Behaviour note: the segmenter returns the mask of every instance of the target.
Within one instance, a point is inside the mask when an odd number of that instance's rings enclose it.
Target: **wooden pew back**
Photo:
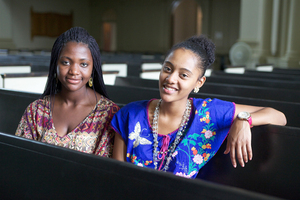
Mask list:
[[[245,97],[232,96],[216,94],[208,93],[190,93],[190,97],[201,98],[203,99],[208,98],[216,98],[241,104],[268,107],[272,107],[285,113],[287,120],[287,125],[290,126],[300,127],[299,121],[299,117],[298,113],[300,113],[300,103],[289,102],[285,102],[272,100],[261,99],[257,99]],[[148,100],[154,98],[160,99],[159,91],[157,88],[135,87],[118,86],[106,86],[108,94],[113,101],[119,103],[126,104],[133,101],[144,100]]]
[[[41,94],[30,93],[13,91],[10,90],[0,89],[0,132],[8,133],[10,134],[14,134],[16,130],[22,116],[26,108],[30,103],[39,98]]]
[[[209,93],[225,95],[232,96],[238,96],[252,98],[265,99],[298,103],[300,98],[300,91],[298,90],[279,89],[258,87],[250,86],[244,86],[229,84],[225,84],[206,82],[200,89],[200,93]],[[147,87],[158,88],[158,80],[154,80],[144,79],[133,77],[116,77],[115,81],[115,85],[124,86],[132,86]]]
[[[274,179],[283,177],[275,173],[275,177],[268,175],[268,172],[262,167],[270,165],[274,169],[277,163],[270,162],[279,160],[269,159],[262,161],[257,159],[252,161],[243,169],[246,176],[242,180],[248,180],[248,184],[240,184],[246,186],[243,189],[226,186],[228,180],[223,176],[231,177],[228,185],[236,181],[240,182],[239,172],[234,170],[222,169],[217,172],[224,181],[221,185],[207,180],[210,175],[214,177],[216,172],[210,174],[206,174],[206,179],[202,180],[200,179],[192,180],[175,176],[175,175],[146,168],[141,168],[130,163],[120,162],[112,159],[100,157],[79,152],[18,137],[0,133],[0,142],[1,162],[6,164],[1,166],[0,175],[2,180],[0,184],[1,197],[5,199],[122,199],[203,199],[226,200],[243,199],[247,200],[262,199],[270,200],[283,198],[296,199],[298,194],[299,182],[296,178],[299,173],[299,169],[289,171],[285,171],[285,178],[277,191],[279,180],[274,187]],[[261,193],[256,193],[257,185],[261,186],[264,182],[266,190]],[[217,170],[223,163],[213,163],[211,164],[216,166]],[[293,187],[284,183],[293,180]],[[297,164],[294,158],[290,162]],[[250,182],[254,177],[256,177],[255,181]],[[282,163],[288,160],[284,159]],[[273,175],[274,170],[270,173]]]

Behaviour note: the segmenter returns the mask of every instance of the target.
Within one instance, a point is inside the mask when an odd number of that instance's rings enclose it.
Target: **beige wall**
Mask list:
[[[32,6],[34,11],[39,12],[55,12],[63,14],[68,14],[73,10],[74,26],[81,26],[85,28],[96,38],[101,48],[103,46],[102,33],[103,13],[111,9],[115,10],[117,29],[116,44],[117,51],[138,52],[157,52],[164,53],[172,46],[172,0],[129,0],[131,1],[117,0],[104,1],[100,0],[66,0],[62,1],[58,0],[0,0],[0,6],[5,5],[6,14],[0,14],[0,22],[4,21],[6,25],[0,24],[0,48],[12,48],[4,44],[4,40],[11,38],[16,48],[41,49],[51,49],[55,38],[45,37],[35,37],[31,41],[30,34],[30,7]],[[195,0],[201,7],[203,16],[202,20],[202,32],[214,40],[217,44],[217,53],[226,53],[232,45],[232,41],[236,40],[239,33],[239,27],[238,23],[239,19],[239,0]],[[219,38],[221,32],[222,38]],[[6,29],[2,29],[3,25]],[[7,20],[2,18],[7,17]]]
[[[51,49],[52,46],[56,38],[46,37],[35,37],[31,41],[30,22],[30,8],[33,7],[34,12],[55,12],[63,14],[70,14],[71,11],[73,11],[73,26],[81,26],[85,28],[90,29],[90,12],[89,5],[88,1],[80,1],[66,0],[62,1],[58,0],[25,0],[0,0],[1,1],[6,3],[7,9],[10,9],[11,19],[10,25],[5,26],[12,29],[12,39],[17,49],[23,48],[30,49]],[[4,32],[0,30],[2,33]]]
[[[107,2],[94,0],[91,6],[92,12],[91,23],[93,24],[92,29],[93,34],[102,46],[101,33],[102,33],[101,26],[103,22],[102,15],[108,10],[113,9],[117,16],[117,49],[120,51],[125,51],[134,52],[138,51],[149,52],[160,52],[164,53],[171,47],[172,43],[172,0],[134,0],[128,1],[116,0]],[[240,4],[240,0],[195,0],[200,6],[203,14],[202,23],[202,33],[207,35],[218,43],[217,53],[227,53],[234,42],[238,39],[239,31],[239,18],[240,12],[239,8]],[[222,33],[222,41],[216,37]]]
[[[117,26],[117,47],[118,51],[123,51],[136,52],[140,51],[153,52],[164,52],[170,47],[170,25],[171,1],[151,0],[152,1],[138,0],[125,1],[119,0],[112,1],[94,1],[91,7],[92,9],[92,32],[97,35],[97,39],[102,47],[102,42],[101,37],[102,31],[101,27],[103,22],[102,17],[107,10],[112,9],[115,11],[117,18],[116,22]]]

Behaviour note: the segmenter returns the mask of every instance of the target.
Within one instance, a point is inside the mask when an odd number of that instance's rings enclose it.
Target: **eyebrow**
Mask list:
[[[66,58],[70,60],[72,60],[70,57],[66,56],[60,56],[60,58]],[[81,58],[80,61],[86,60],[91,61],[90,59],[86,58]]]
[[[193,72],[186,68],[181,68],[179,69],[187,71],[192,74],[193,74]],[[173,66],[174,66],[173,63],[169,62],[171,61],[166,61],[163,63],[167,63]]]

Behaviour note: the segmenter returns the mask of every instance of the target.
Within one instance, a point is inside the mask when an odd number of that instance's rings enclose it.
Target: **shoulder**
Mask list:
[[[137,101],[126,104],[121,110],[123,110],[126,111],[124,110],[130,111],[135,110],[146,109],[148,104],[149,100],[144,100],[140,101]]]
[[[132,114],[137,114],[145,111],[147,108],[149,101],[150,100],[143,100],[141,101],[137,101],[126,104],[125,106],[121,108],[119,112],[117,114],[125,116],[125,115]]]
[[[50,101],[50,96],[45,96],[45,97],[38,99],[29,104],[28,108],[29,107],[33,107],[31,108],[38,107],[44,107],[48,106],[48,104]]]
[[[113,101],[101,95],[99,101],[98,99],[98,103],[101,103],[106,105],[110,105],[111,106],[116,105]]]
[[[102,108],[105,107],[107,109],[115,109],[119,110],[119,107],[111,100],[101,95],[100,98],[97,103],[98,108]]]
[[[234,106],[234,103],[232,102],[222,100],[214,98],[214,99],[209,98],[203,99],[193,98],[193,106],[197,109],[204,107],[211,107],[209,108],[217,107],[219,108],[223,106],[227,107],[228,106]]]
[[[30,103],[25,110],[24,114],[22,115],[28,115],[26,116],[33,115],[31,116],[42,115],[46,112],[47,114],[50,110],[50,98],[49,96],[45,96],[45,97],[38,99]]]

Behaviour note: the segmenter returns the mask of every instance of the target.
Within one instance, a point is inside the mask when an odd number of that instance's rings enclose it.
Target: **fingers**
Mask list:
[[[230,154],[230,158],[233,166],[235,169],[237,166],[235,154],[235,148],[231,148]]]
[[[224,154],[228,154],[230,151],[230,144],[227,140],[226,150],[225,148]]]
[[[247,142],[246,144],[241,144],[238,142],[236,143],[232,143],[230,146],[227,142],[227,147],[224,153],[227,154],[229,151],[230,153],[230,157],[233,167],[236,168],[237,166],[237,160],[240,165],[240,166],[243,167],[244,167],[246,162],[247,164],[249,160],[252,160],[252,153],[251,142]]]
[[[251,132],[249,124],[247,122],[243,121],[236,120],[232,126],[230,130],[229,134],[227,138],[227,144],[226,149],[223,154],[228,154],[230,151],[230,156],[231,162],[234,168],[238,167],[237,166],[237,161],[243,168],[249,160],[252,160],[252,156],[251,137]]]
[[[245,166],[244,159],[247,155],[244,155],[244,150],[243,152],[244,146],[243,144],[242,146],[240,142],[237,143],[236,152],[236,156],[239,163],[243,168]]]
[[[250,161],[252,160],[253,156],[251,142],[250,140],[250,143],[247,143],[247,149],[248,157]]]
[[[248,163],[248,154],[247,147],[245,144],[242,148],[242,153],[243,161],[246,163]]]

